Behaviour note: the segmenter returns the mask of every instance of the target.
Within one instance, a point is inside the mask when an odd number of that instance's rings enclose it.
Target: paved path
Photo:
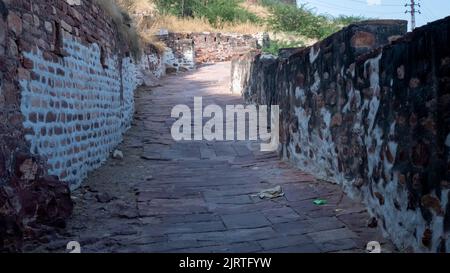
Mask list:
[[[173,106],[181,103],[193,106],[193,96],[203,96],[204,105],[214,103],[219,105],[232,104],[242,104],[241,97],[229,94],[229,62],[204,67],[194,72],[165,78],[157,88],[142,88],[136,94],[136,115],[132,126],[119,148],[124,154],[124,160],[111,159],[101,168],[93,173],[74,194],[76,206],[73,218],[69,222],[68,227],[59,234],[45,238],[37,249],[32,245],[28,246],[29,250],[38,251],[65,252],[67,241],[76,240],[80,242],[83,252],[334,252],[342,251],[363,252],[368,241],[378,240],[383,243],[383,248],[388,251],[393,248],[380,235],[378,230],[367,227],[368,214],[360,204],[353,202],[342,193],[339,186],[317,180],[279,160],[274,153],[260,153],[258,144],[249,142],[190,142],[176,143],[171,139],[170,128],[175,119],[169,117]],[[271,200],[262,200],[253,195],[260,191],[279,185],[283,188],[285,196]],[[315,198],[328,199],[328,205],[318,207],[312,203]]]

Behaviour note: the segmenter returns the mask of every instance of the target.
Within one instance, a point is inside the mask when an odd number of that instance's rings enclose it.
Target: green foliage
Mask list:
[[[347,16],[340,16],[336,18],[329,16],[319,15],[314,12],[305,5],[301,5],[299,8],[292,5],[287,5],[274,0],[260,0],[260,3],[268,7],[271,11],[271,15],[267,21],[269,27],[275,31],[295,33],[310,38],[322,39],[341,29],[343,27],[354,22],[363,20],[363,17]]]
[[[181,17],[190,17],[205,18],[214,26],[218,26],[222,22],[258,22],[259,18],[254,14],[246,10],[239,5],[240,0],[156,0],[158,10],[163,14],[169,14]]]
[[[349,25],[353,23],[362,21],[366,20],[370,20],[372,18],[368,18],[361,16],[351,16],[341,15],[335,18],[334,17],[334,22],[336,22],[338,24],[345,25]]]
[[[293,48],[300,47],[304,46],[304,42],[300,41],[289,41],[289,42],[277,40],[271,40],[269,46],[262,49],[264,53],[269,53],[273,55],[278,55],[280,49],[287,48]]]

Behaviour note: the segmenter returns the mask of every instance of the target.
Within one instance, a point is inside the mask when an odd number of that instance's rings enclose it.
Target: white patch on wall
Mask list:
[[[314,81],[315,81],[311,87],[310,87],[312,92],[315,93],[317,93],[320,88],[321,81],[319,73],[316,71],[314,74]]]
[[[309,57],[310,63],[313,64],[319,55],[320,53],[320,48],[319,48],[316,53],[314,46],[312,46],[310,50]]]
[[[298,132],[292,134],[292,138],[289,144],[286,148],[291,153],[291,158],[284,158],[292,161],[301,169],[313,173],[316,177],[329,180],[332,176],[336,182],[340,182],[341,180],[337,165],[338,167],[337,156],[335,150],[335,145],[333,141],[330,129],[331,121],[331,114],[325,107],[320,110],[322,120],[324,125],[321,129],[321,136],[315,131],[309,132],[309,122],[312,116],[302,107],[295,107],[295,115],[298,121]],[[296,146],[300,147],[301,152],[297,152]],[[310,157],[310,152],[313,157]]]
[[[243,85],[242,80],[243,82],[243,75],[242,75],[244,71],[240,69],[234,68],[232,76],[231,91],[233,94],[242,93]]]
[[[351,103],[355,95],[355,91],[353,87],[352,87],[350,91],[349,90],[348,99],[342,110],[342,114],[343,112],[344,114],[350,111],[351,107]]]
[[[372,91],[372,98],[369,104],[369,112],[368,116],[369,124],[369,135],[373,128],[376,116],[380,103],[379,95],[380,91],[379,78],[379,63],[382,56],[381,52],[377,57],[367,60],[364,66],[365,74],[369,76],[370,80],[370,87]],[[370,68],[370,71],[367,71],[368,64]]]
[[[86,176],[88,172],[100,166],[122,139],[122,135],[130,125],[134,109],[134,102],[133,93],[138,83],[136,79],[137,71],[136,66],[130,58],[123,58],[121,68],[117,55],[105,59],[108,68],[103,68],[100,59],[101,51],[97,43],[86,46],[71,38],[64,38],[64,49],[69,55],[61,59],[56,63],[44,60],[42,52],[38,51],[23,53],[24,57],[28,58],[34,62],[33,71],[40,79],[28,81],[24,80],[20,82],[22,99],[21,104],[21,110],[24,116],[24,127],[31,129],[35,133],[25,136],[31,144],[31,152],[47,157],[49,166],[49,173],[69,182],[72,188],[78,186]],[[38,117],[35,122],[34,113]]]
[[[174,68],[178,71],[182,68],[186,69],[187,70],[191,70],[195,69],[195,53],[193,48],[185,49],[184,50],[180,56],[176,56],[171,48],[166,48],[166,49],[163,55],[163,62],[166,66]]]
[[[296,98],[300,100],[301,104],[304,104],[306,100],[306,97],[305,90],[299,87],[296,87],[295,92],[295,94]]]
[[[139,72],[137,78],[140,84],[144,84],[148,86],[154,85],[158,79],[165,75],[165,66],[162,56],[156,53],[149,54],[143,54],[139,63]]]

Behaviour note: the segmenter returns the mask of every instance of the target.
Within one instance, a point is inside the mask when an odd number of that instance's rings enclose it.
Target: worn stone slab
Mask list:
[[[271,224],[264,216],[262,213],[258,212],[253,212],[255,213],[232,214],[220,216],[228,229],[251,228],[255,228],[267,226],[270,226]]]
[[[246,229],[242,229],[228,230],[220,232],[191,233],[177,234],[169,234],[169,240],[173,241],[184,240],[188,240],[209,241],[229,243],[246,242],[267,239],[275,237],[278,234],[270,227],[261,227],[263,228]]]
[[[223,196],[219,196],[215,195],[211,196],[209,195],[205,195],[205,198],[206,202],[210,203],[223,204],[233,204],[237,205],[244,204],[250,204],[253,202],[252,201],[248,195],[241,195]]]
[[[243,243],[237,243],[224,245],[212,246],[189,248],[176,251],[174,252],[181,253],[253,253],[261,251],[263,249],[257,243],[251,242],[245,242]]]
[[[300,245],[309,245],[314,244],[314,242],[311,238],[306,235],[299,235],[295,236],[279,236],[272,238],[264,240],[259,240],[258,243],[266,250],[268,250],[280,248],[293,246]]]
[[[302,245],[284,247],[280,248],[273,249],[262,251],[265,253],[320,253],[321,251],[317,245],[313,244],[300,244]]]
[[[262,212],[269,221],[274,224],[281,223],[291,222],[300,220],[305,219],[305,216],[301,215],[295,211],[291,208],[287,207],[279,207],[281,208],[276,208],[264,210]]]
[[[349,238],[347,239],[340,239],[329,241],[328,241],[318,244],[318,246],[322,252],[331,252],[349,250],[357,248],[357,245],[353,239]]]
[[[317,243],[322,243],[344,239],[357,238],[357,235],[353,232],[347,228],[339,228],[341,229],[328,230],[310,233],[308,233],[308,237],[309,236]]]

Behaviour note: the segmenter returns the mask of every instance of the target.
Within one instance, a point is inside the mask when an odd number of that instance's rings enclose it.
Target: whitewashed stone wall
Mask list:
[[[350,26],[311,47],[286,51],[275,59],[260,54],[243,56],[233,60],[231,91],[240,92],[249,103],[279,105],[282,110],[280,116],[280,153],[283,158],[317,177],[340,184],[350,196],[361,198],[376,221],[371,221],[370,226],[379,225],[400,250],[420,252],[450,252],[450,219],[449,154],[449,111],[448,86],[441,84],[447,80],[442,77],[450,68],[450,50],[448,46],[450,17],[418,29],[393,43],[392,38],[406,32],[406,23],[397,21],[372,21]]]
[[[122,135],[130,125],[134,110],[134,102],[133,93],[139,83],[137,76],[137,67],[132,58],[128,57],[119,61],[118,56],[107,56],[104,62],[106,66],[101,64],[101,51],[98,45],[94,43],[88,46],[83,45],[74,38],[65,38],[64,39],[64,49],[67,53],[67,57],[61,58],[56,62],[45,60],[41,51],[22,53],[27,58],[33,62],[32,76],[30,80],[21,80],[21,108],[24,118],[24,126],[31,132],[25,136],[31,142],[31,152],[47,157],[49,166],[49,173],[58,176],[61,180],[69,182],[72,187],[76,187],[86,176],[88,172],[100,166],[114,148],[122,139]]]
[[[195,69],[196,65],[195,60],[195,52],[193,47],[184,47],[175,53],[174,53],[173,49],[167,47],[163,55],[163,61],[166,67],[166,68],[173,69],[174,72],[181,72]]]
[[[165,75],[165,71],[166,67],[162,55],[157,53],[146,53],[142,55],[140,62],[138,72],[137,77],[139,84],[143,84],[149,86],[154,85],[156,81],[160,78]]]

